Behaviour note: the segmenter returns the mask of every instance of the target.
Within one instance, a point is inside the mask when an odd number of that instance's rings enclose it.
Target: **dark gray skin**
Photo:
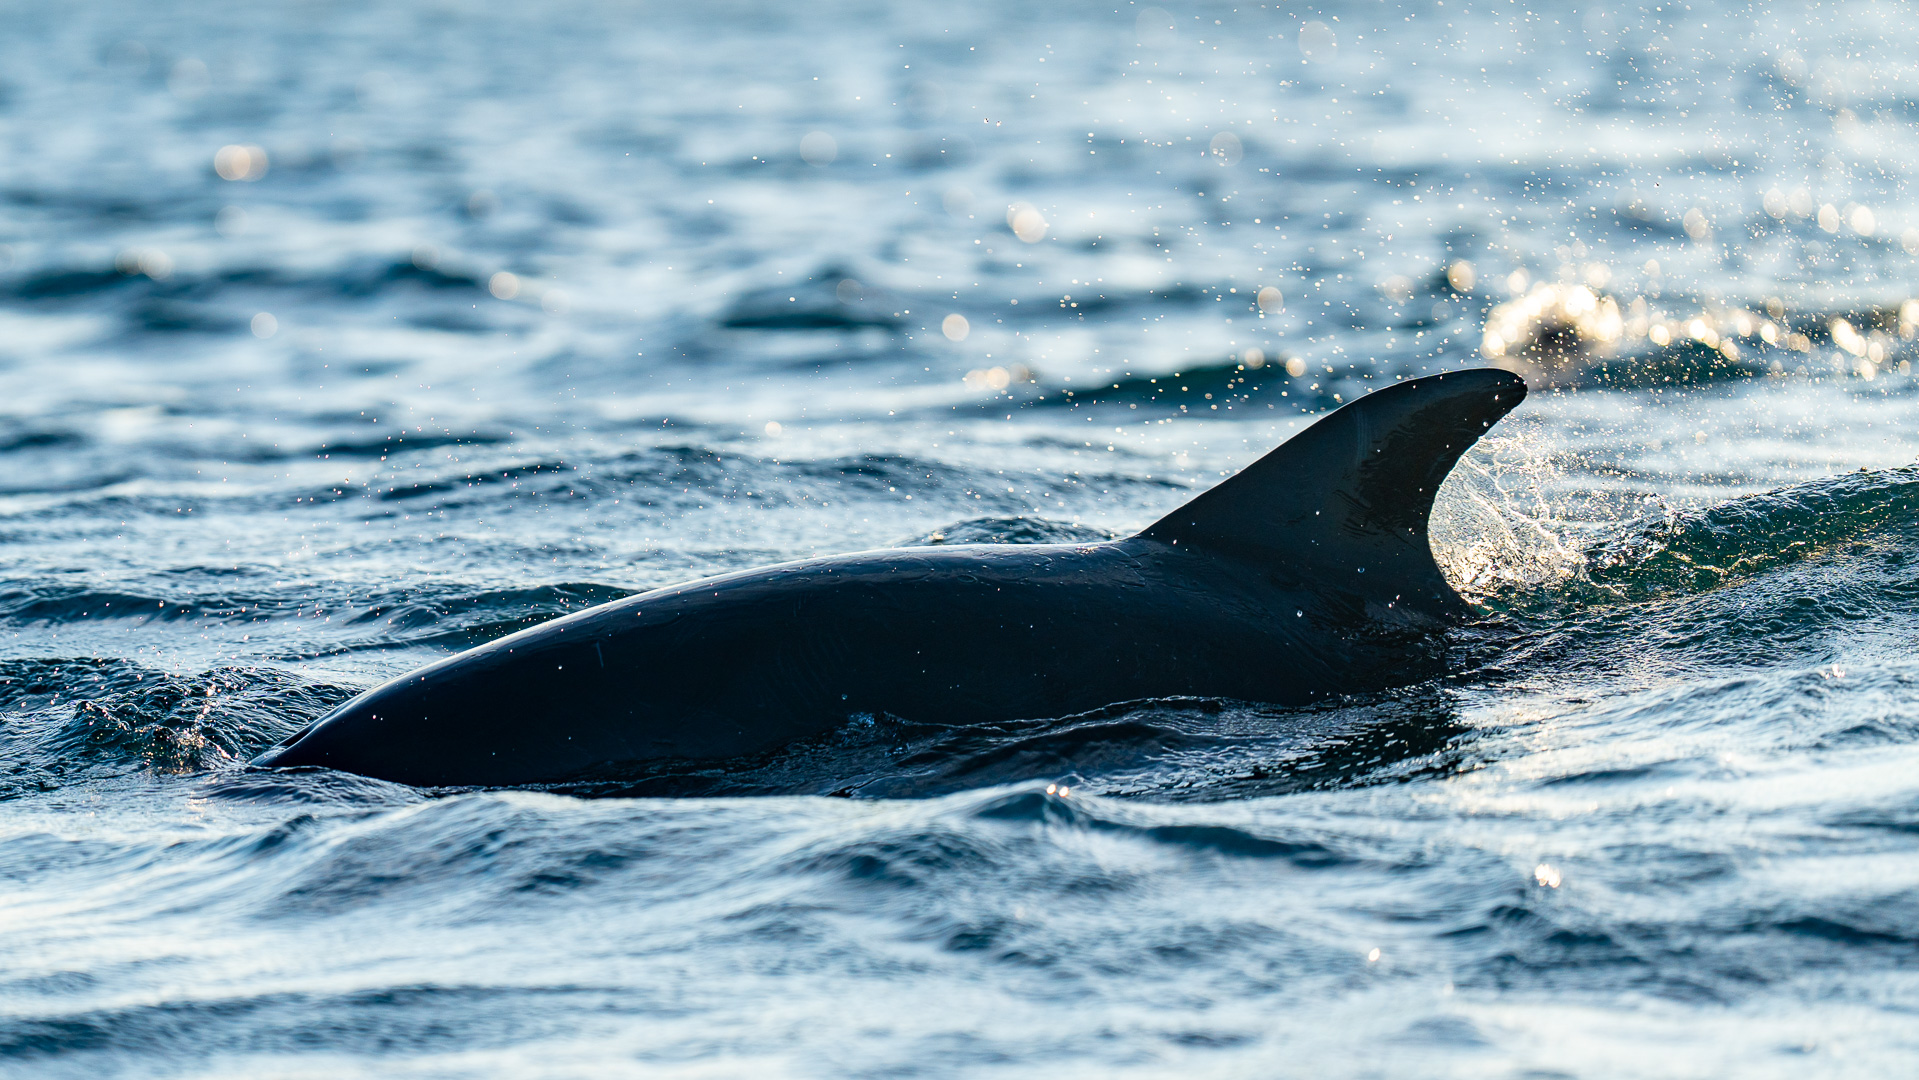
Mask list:
[[[359,696],[255,761],[260,767],[323,766],[420,786],[502,786],[579,781],[668,762],[753,756],[835,729],[857,714],[887,714],[918,723],[952,725],[1071,715],[1119,701],[1189,695],[1288,703],[1415,682],[1437,672],[1433,633],[1469,611],[1433,564],[1426,529],[1434,493],[1461,453],[1526,395],[1523,381],[1504,371],[1480,369],[1389,385],[1335,412],[1241,472],[1132,538],[1095,544],[894,549],[777,565],[648,592],[525,630],[410,673]]]

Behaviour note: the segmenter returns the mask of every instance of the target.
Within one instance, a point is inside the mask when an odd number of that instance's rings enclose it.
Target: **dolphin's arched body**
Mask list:
[[[257,766],[323,766],[418,786],[554,784],[680,760],[750,756],[833,730],[859,714],[884,714],[923,724],[962,724],[1064,716],[1125,700],[1189,695],[1290,703],[1414,682],[1435,673],[1430,633],[1468,611],[1434,565],[1426,528],[1436,490],[1462,452],[1525,397],[1525,383],[1505,371],[1477,369],[1393,384],[1350,403],[1137,535],[1106,543],[892,549],[790,563],[659,589],[548,622],[419,669],[358,696],[254,761]]]

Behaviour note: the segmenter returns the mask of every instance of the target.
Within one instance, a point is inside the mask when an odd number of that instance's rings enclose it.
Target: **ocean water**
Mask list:
[[[1919,404],[1910,367],[1919,319],[1919,17],[1890,3],[884,4],[100,3],[0,5],[0,1070],[0,1076],[1064,1076],[1881,1077],[1909,1070],[1919,1035]],[[1454,473],[1434,524],[1440,561],[1484,615],[1449,635],[1444,679],[1305,709],[1174,699],[974,731],[856,725],[773,758],[695,769],[677,799],[411,789],[345,775],[248,771],[247,759],[361,689],[452,651],[633,591],[778,560],[897,544],[1123,536],[1247,463],[1322,412],[1391,380],[1491,362],[1524,372],[1535,391]]]

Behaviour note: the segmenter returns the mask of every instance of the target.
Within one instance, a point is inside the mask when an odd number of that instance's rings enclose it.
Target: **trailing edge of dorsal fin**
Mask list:
[[[1287,565],[1312,573],[1325,584],[1376,601],[1434,616],[1460,615],[1466,608],[1438,570],[1429,545],[1428,520],[1438,487],[1462,455],[1489,427],[1523,401],[1528,388],[1518,375],[1485,367],[1387,385],[1336,410],[1232,477],[1195,498],[1138,535],[1165,543],[1201,548],[1255,562]]]

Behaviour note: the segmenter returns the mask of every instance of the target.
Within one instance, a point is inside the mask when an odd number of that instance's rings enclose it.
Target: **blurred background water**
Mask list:
[[[1919,18],[1885,3],[1108,5],[304,3],[0,5],[0,1063],[10,1075],[978,1075],[1887,1076],[1911,1061],[1919,996],[1919,589],[1914,354]],[[1442,563],[1489,614],[1454,636],[1447,679],[1307,710],[1170,700],[977,732],[855,728],[773,759],[690,772],[681,799],[583,799],[542,792],[425,793],[345,776],[249,773],[244,760],[358,690],[448,652],[629,592],[753,564],[886,544],[1091,538],[1136,530],[1336,405],[1392,379],[1492,362],[1524,372],[1536,391],[1448,483],[1436,529]]]

